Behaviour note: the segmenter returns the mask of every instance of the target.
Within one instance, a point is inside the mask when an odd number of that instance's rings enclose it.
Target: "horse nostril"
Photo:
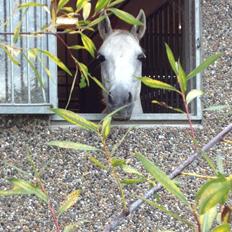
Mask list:
[[[111,95],[111,92],[109,92],[108,99],[109,103],[112,104],[113,104],[113,99]]]
[[[132,101],[132,95],[130,91],[129,93],[128,102],[131,103]]]

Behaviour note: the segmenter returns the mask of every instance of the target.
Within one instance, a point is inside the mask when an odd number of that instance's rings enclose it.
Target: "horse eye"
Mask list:
[[[146,55],[144,54],[139,54],[137,58],[140,62],[142,62],[146,59]]]
[[[101,63],[105,61],[105,57],[103,55],[99,54],[97,57],[98,62]]]

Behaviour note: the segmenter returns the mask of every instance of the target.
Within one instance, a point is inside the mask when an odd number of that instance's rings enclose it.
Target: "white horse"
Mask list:
[[[146,28],[146,17],[144,11],[141,10],[136,18],[144,24],[140,26],[133,26],[130,31],[118,30],[112,30],[111,24],[108,15],[98,26],[99,34],[104,41],[98,52],[98,58],[101,63],[101,75],[103,84],[109,94],[103,93],[104,101],[106,104],[106,108],[105,112],[107,113],[111,112],[120,107],[128,104],[129,105],[113,117],[119,120],[126,120],[130,119],[131,115],[143,113],[140,97],[141,87],[141,81],[137,79],[142,76],[142,61],[145,57],[144,53],[139,44],[139,40],[144,36]]]

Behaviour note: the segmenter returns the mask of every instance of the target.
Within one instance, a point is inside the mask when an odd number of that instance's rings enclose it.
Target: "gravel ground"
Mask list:
[[[0,131],[0,190],[10,187],[4,178],[14,177],[31,179],[4,164],[4,161],[11,163],[29,173],[34,173],[27,157],[27,150],[31,151],[37,166],[41,172],[47,189],[56,208],[66,195],[75,189],[81,189],[81,197],[76,205],[60,218],[61,225],[77,222],[80,228],[76,231],[87,232],[102,231],[107,219],[121,211],[120,195],[117,187],[107,171],[98,170],[88,160],[89,154],[58,149],[47,146],[47,142],[53,140],[70,140],[93,145],[100,147],[98,138],[87,132],[76,129],[64,129],[50,130],[47,119],[11,117],[11,119],[2,117],[0,123],[2,127]],[[208,0],[203,2],[203,51],[205,56],[218,51],[224,52],[224,57],[204,73],[203,84],[206,95],[203,99],[203,103],[206,107],[213,104],[231,104],[232,98],[231,83],[232,69],[232,48],[231,44],[232,38],[231,28],[232,18],[232,0],[218,1]],[[168,173],[194,152],[190,147],[191,141],[188,129],[168,128],[158,128],[152,129],[133,129],[117,152],[117,156],[126,159],[128,163],[133,165],[141,170],[139,164],[133,157],[133,151],[139,150]],[[52,231],[53,227],[46,206],[33,197],[19,196],[0,199],[0,231]],[[191,231],[187,226],[144,204],[136,213],[131,216],[116,231],[140,232],[165,230],[178,231]],[[219,132],[230,122],[232,117],[231,112],[225,110],[220,113],[204,113],[203,129],[197,129],[197,136],[202,145]],[[232,173],[232,146],[221,144],[213,148],[209,154],[213,159],[217,155],[223,155],[226,173]],[[177,202],[177,200],[165,192],[160,192],[160,201],[166,207],[192,220],[191,216],[185,207]],[[195,178],[179,177],[178,180],[182,189],[191,201],[194,197],[195,193],[202,182]],[[136,186],[126,187],[126,197],[129,202],[144,192],[150,187],[146,184],[140,184]],[[204,161],[198,160],[187,170],[210,176],[211,172]],[[108,142],[111,146],[125,134],[125,129],[114,128]],[[105,161],[101,154],[97,154],[100,160]]]

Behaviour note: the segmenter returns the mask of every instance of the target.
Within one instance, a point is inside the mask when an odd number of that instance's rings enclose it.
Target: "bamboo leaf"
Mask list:
[[[161,102],[156,100],[152,100],[153,105],[154,104],[157,104],[161,106],[172,110],[180,113],[184,113],[184,111],[178,108],[175,108],[166,104],[165,102]]]
[[[148,200],[149,199],[142,198],[143,201],[148,204],[154,208],[158,209],[162,212],[171,217],[183,223],[183,224],[187,224],[188,226],[193,228],[193,224],[189,222],[189,221],[185,219],[181,216],[179,216],[179,214],[173,212],[167,209],[163,206],[158,204],[154,201]]]
[[[205,111],[222,111],[231,107],[228,105],[214,105],[209,107],[205,109],[203,110]]]
[[[224,172],[223,157],[221,155],[217,155],[216,160],[217,169],[219,173],[223,175],[224,173]]]
[[[182,66],[179,60],[178,62],[178,73],[177,78],[180,88],[183,94],[184,93],[185,93],[187,89],[187,79],[185,71],[184,71]]]
[[[121,167],[126,164],[125,160],[113,157],[111,161],[112,166],[115,167],[119,167],[117,166]]]
[[[202,231],[203,232],[210,232],[210,230],[213,224],[215,219],[216,219],[217,213],[217,207],[213,207],[204,214],[200,216],[200,223]]]
[[[27,56],[28,55],[23,54],[23,56],[28,63],[30,67],[34,73],[39,83],[40,87],[42,87],[43,89],[44,85],[43,80],[41,75],[37,68],[35,66],[32,62]]]
[[[149,87],[159,89],[163,89],[171,91],[174,91],[179,93],[179,91],[174,87],[164,82],[157,80],[152,79],[148,77],[141,77],[143,78],[139,78],[142,82],[144,84]]]
[[[142,178],[138,179],[140,178],[134,179],[130,179],[124,178],[126,179],[122,179],[121,182],[123,184],[128,185],[137,184],[145,182],[145,179]]]
[[[81,39],[85,49],[90,53],[92,57],[94,57],[95,51],[96,49],[94,44],[92,40],[86,35],[82,33],[81,34]]]
[[[62,9],[69,1],[70,0],[59,0],[58,3],[58,11]]]
[[[48,5],[34,2],[29,2],[27,3],[23,3],[18,6],[18,10],[19,9],[31,7],[48,7],[46,6]]]
[[[174,55],[171,49],[167,43],[165,43],[166,53],[170,64],[175,74],[178,76],[178,72],[176,63]]]
[[[21,28],[22,24],[22,21],[20,21],[17,25],[14,31],[13,39],[13,43],[17,43],[19,38]]]
[[[139,176],[143,176],[143,174],[133,167],[132,167],[128,165],[122,165],[122,167],[123,171],[130,174],[134,174]]]
[[[76,3],[76,7],[78,11],[81,10],[88,1],[89,0],[77,0]]]
[[[65,212],[75,204],[76,204],[76,203],[78,200],[80,196],[80,190],[76,190],[72,192],[66,197],[66,198],[64,202],[63,202],[59,208],[59,211],[58,209],[59,214],[63,214]]]
[[[68,224],[70,225],[66,225],[64,228],[64,231],[62,232],[76,232],[78,227],[78,225],[76,224]]]
[[[108,116],[110,117],[106,117],[103,119],[102,126],[102,135],[105,141],[107,139],[110,133],[111,127],[111,125],[112,117]]]
[[[187,93],[186,100],[187,104],[191,103],[194,99],[203,95],[203,91],[196,89],[191,90],[188,94]]]
[[[212,232],[230,232],[231,231],[231,227],[230,224],[224,224],[220,225],[213,229]]]
[[[91,10],[91,3],[90,2],[86,2],[88,3],[84,4],[83,9],[82,16],[83,14],[83,19],[86,20],[87,20],[90,14]]]
[[[143,166],[158,182],[167,190],[175,196],[182,202],[186,204],[188,204],[188,203],[184,195],[172,180],[160,169],[156,166],[149,160],[146,157],[139,153],[137,153],[136,156],[137,159],[141,162]]]
[[[49,58],[60,68],[71,76],[72,76],[72,73],[71,72],[67,67],[59,58],[48,51],[46,50],[38,49],[37,47],[37,50],[43,54],[44,54]]]
[[[100,161],[94,157],[90,157],[89,159],[93,165],[97,167],[98,168],[105,170],[108,168]]]
[[[15,65],[20,66],[20,62],[17,60],[16,61],[15,54],[12,52],[14,48],[10,48],[10,50],[8,46],[4,46],[0,44],[0,48],[4,50],[4,51],[7,55],[7,56]]]
[[[98,0],[96,5],[95,8],[96,13],[97,12],[101,10],[107,6],[110,1],[111,0]]]
[[[215,54],[209,57],[202,63],[188,74],[187,77],[188,80],[191,79],[191,78],[196,76],[196,75],[204,70],[218,59],[222,56],[222,53],[217,53],[219,54]]]
[[[103,90],[107,95],[108,93],[108,92],[101,82],[95,77],[91,76],[90,77],[98,86],[98,87],[102,88],[100,89]]]
[[[114,8],[110,8],[109,11],[110,11],[116,16],[120,19],[124,21],[129,24],[136,25],[143,25],[142,22],[141,22],[132,15],[124,11]]]
[[[82,151],[95,151],[100,150],[92,146],[87,145],[74,142],[68,141],[52,141],[48,143],[48,145],[53,146],[55,146],[61,148],[77,150]]]
[[[13,188],[9,190],[1,190],[0,192],[0,196],[4,196],[21,195],[34,195],[40,199],[41,200],[47,203],[48,199],[48,198],[47,194],[42,191],[37,185],[34,185],[24,180],[20,179],[13,178],[9,180],[13,185]]]
[[[111,2],[109,6],[112,7],[121,3],[125,1],[126,0],[116,0],[112,2]]]
[[[98,130],[98,125],[86,119],[71,111],[63,109],[55,108],[57,109],[52,109],[52,111],[62,118],[66,120],[68,122],[81,128],[95,132],[99,131]]]
[[[101,16],[100,16],[92,21],[87,25],[90,27],[95,27],[93,26],[97,25],[105,19],[105,16],[103,15]]]
[[[205,213],[210,209],[214,207],[218,204],[224,204],[227,199],[230,188],[230,182],[228,181],[223,177],[222,177],[217,178],[217,179],[209,181],[201,187],[201,188],[197,194],[196,200],[198,201],[200,215]]]

